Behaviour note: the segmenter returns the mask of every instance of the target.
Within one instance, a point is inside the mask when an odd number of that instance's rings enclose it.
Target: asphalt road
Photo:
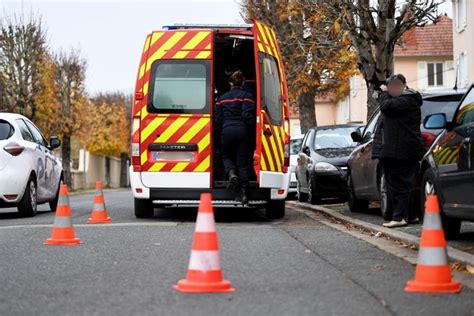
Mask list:
[[[284,220],[267,221],[259,211],[238,209],[217,209],[216,215],[224,276],[231,281],[237,291],[229,294],[201,294],[193,295],[178,293],[171,286],[185,276],[194,226],[195,209],[158,210],[153,219],[139,220],[134,218],[130,191],[117,192],[106,192],[107,207],[113,223],[104,225],[85,225],[92,203],[92,195],[71,196],[74,223],[77,237],[81,238],[82,245],[67,247],[43,246],[43,242],[49,235],[54,213],[43,211],[34,218],[17,218],[7,209],[0,214],[0,250],[2,255],[0,269],[0,315],[78,315],[90,314],[123,315],[215,315],[219,314],[240,315],[428,315],[474,315],[474,292],[466,288],[459,295],[438,295],[408,294],[403,291],[406,281],[413,277],[414,269],[410,264],[354,237],[328,227],[290,208]]]

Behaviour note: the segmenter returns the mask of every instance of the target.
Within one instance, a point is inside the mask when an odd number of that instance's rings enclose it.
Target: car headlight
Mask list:
[[[337,171],[338,169],[338,168],[331,164],[326,162],[317,162],[315,166],[315,171],[324,171],[322,172],[331,171]]]

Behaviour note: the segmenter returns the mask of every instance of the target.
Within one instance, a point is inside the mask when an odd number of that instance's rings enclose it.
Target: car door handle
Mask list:
[[[268,128],[266,128],[263,133],[265,133],[263,134],[267,137],[271,137],[273,134],[273,132]]]

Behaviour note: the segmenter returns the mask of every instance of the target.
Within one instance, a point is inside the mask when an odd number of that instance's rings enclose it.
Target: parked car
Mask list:
[[[474,84],[464,96],[452,119],[444,113],[437,113],[427,116],[423,126],[428,130],[444,129],[437,138],[424,157],[421,164],[421,201],[423,206],[427,195],[437,194],[442,210],[442,222],[446,237],[450,239],[455,238],[460,232],[462,220],[474,221],[474,92]]]
[[[297,135],[299,136],[291,137],[290,144],[290,181],[288,194],[292,196],[294,196],[297,192],[297,182],[296,175],[295,170],[296,172],[297,161],[298,155],[300,151],[303,138],[304,135]]]
[[[385,182],[385,178],[379,160],[372,160],[372,144],[374,135],[381,113],[377,110],[369,120],[365,129],[358,129],[352,136],[353,140],[359,144],[357,146],[351,155],[348,162],[348,202],[350,210],[354,212],[362,212],[368,209],[370,201],[379,201],[382,215],[386,220],[391,219],[390,209],[388,206],[389,201],[386,193]],[[422,119],[431,114],[440,112],[445,113],[447,118],[452,118],[456,109],[466,90],[437,90],[423,95]],[[443,129],[426,129],[422,127],[421,129],[425,147],[429,148],[435,139],[437,135]],[[414,184],[412,199],[412,209],[420,210],[419,190],[418,186]],[[413,214],[413,218],[422,214]]]
[[[51,210],[56,210],[59,192],[59,186],[62,179],[62,165],[60,159],[54,156],[53,149],[60,147],[60,141],[56,136],[51,137],[49,143],[44,138],[36,126],[25,117],[17,114],[0,113],[0,208],[17,207],[20,216],[34,216],[37,211],[37,205],[43,203],[49,203]]]
[[[334,198],[345,199],[347,195],[346,177],[347,167],[347,161],[356,144],[351,140],[351,133],[360,128],[361,124],[353,124],[351,125],[335,125],[315,128],[311,129],[305,134],[297,161],[296,173],[297,179],[297,193],[299,201],[308,201],[313,204],[320,203],[323,198]]]

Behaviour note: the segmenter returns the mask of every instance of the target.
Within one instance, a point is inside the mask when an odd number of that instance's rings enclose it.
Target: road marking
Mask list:
[[[118,223],[96,224],[74,224],[73,227],[137,227],[148,226],[169,227],[174,227],[178,225],[178,222],[145,222],[141,223],[131,222],[126,222],[122,223]],[[0,226],[0,230],[8,229],[25,228],[51,228],[53,224],[32,224],[28,225],[20,225]]]

